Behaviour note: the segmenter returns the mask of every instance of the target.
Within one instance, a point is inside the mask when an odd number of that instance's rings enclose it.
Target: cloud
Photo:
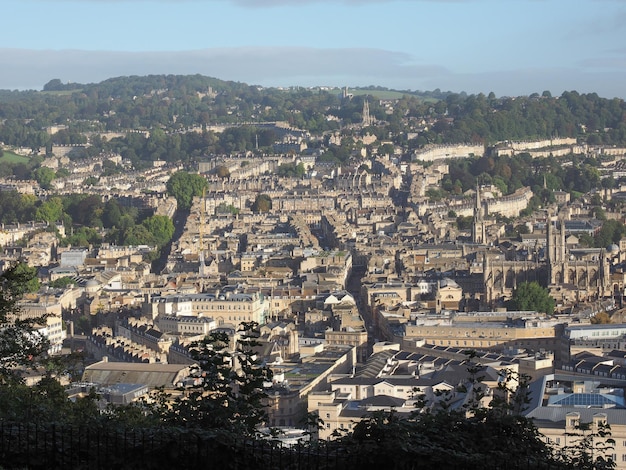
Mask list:
[[[374,4],[395,3],[406,2],[409,0],[227,0],[239,6],[254,8],[275,7],[280,6],[297,7],[308,4],[321,4],[325,3],[329,4],[362,5]],[[474,0],[418,0],[416,1],[431,2],[438,2],[447,3],[454,2],[456,3],[470,1],[476,1]]]
[[[595,92],[604,97],[625,97],[623,68],[600,67],[601,63],[581,63],[574,67],[525,68],[506,70],[487,70],[470,73],[459,73],[441,65],[424,63],[409,54],[379,49],[345,48],[330,49],[289,47],[279,48],[251,47],[209,49],[175,52],[109,52],[73,50],[43,51],[16,49],[0,49],[0,61],[3,65],[3,72],[0,76],[0,89],[41,89],[49,80],[57,78],[65,82],[92,83],[119,76],[158,74],[200,74],[226,80],[265,86],[358,86],[375,85],[404,90],[432,90],[436,88],[458,92],[479,93],[514,96],[551,91],[554,96],[573,89],[583,93]]]
[[[626,97],[622,84],[624,77],[624,73],[612,71],[591,71],[576,67],[544,67],[489,71],[463,74],[450,74],[435,81],[425,80],[426,90],[431,90],[437,87],[443,90],[462,91],[469,93],[482,93],[486,94],[492,91],[498,96],[519,96],[542,92],[548,90],[555,96],[559,95],[566,91],[576,90],[580,93],[590,93],[594,92],[603,97],[610,98],[617,97],[622,98]]]
[[[252,8],[261,8],[286,6],[289,7],[298,7],[311,4],[330,4],[335,5],[339,4],[350,5],[387,4],[385,3],[411,3],[415,2],[430,3],[476,3],[484,0],[62,0],[67,3],[107,3],[111,4],[132,3],[170,3],[176,5],[183,3],[201,3],[205,4],[216,3],[230,3],[241,7]],[[28,1],[34,1],[55,3],[59,3],[59,0],[25,0]]]
[[[587,59],[581,62],[582,66],[595,69],[600,68],[616,69],[626,71],[626,55],[621,57],[602,57]]]
[[[568,25],[563,31],[563,38],[569,41],[590,37],[609,36],[619,33],[623,30],[626,30],[626,10],[604,9],[599,8],[594,16],[579,19],[579,20]],[[626,4],[626,0],[594,0],[601,2],[622,3]]]
[[[579,67],[589,70],[600,70],[605,69],[609,70],[612,69],[617,72],[621,72],[623,75],[626,71],[626,47],[608,49],[600,52],[596,55],[579,61]],[[622,80],[626,77],[622,76]]]
[[[377,84],[393,76],[398,84],[400,80],[432,78],[450,73],[441,66],[416,63],[408,54],[375,49],[261,48],[248,48],[228,48],[173,52],[111,52],[70,50],[52,51],[40,51],[16,49],[0,49],[0,61],[3,65],[3,73],[0,77],[0,88],[19,89],[33,88],[40,89],[49,79],[58,78],[64,81],[83,83],[97,82],[114,76],[157,74],[201,74],[223,79],[270,86],[344,84]]]

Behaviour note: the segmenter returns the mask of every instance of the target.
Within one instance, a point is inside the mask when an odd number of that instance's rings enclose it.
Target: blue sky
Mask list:
[[[513,96],[548,90],[555,96],[565,91],[596,92],[601,96],[626,98],[626,0],[2,0],[2,38],[0,42],[0,89],[41,89],[49,79],[86,83],[123,75],[169,74],[199,74],[264,86],[355,86],[378,85],[396,89],[429,90],[436,89]]]

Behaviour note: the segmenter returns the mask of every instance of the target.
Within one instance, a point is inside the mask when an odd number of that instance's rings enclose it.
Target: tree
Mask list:
[[[43,321],[43,318],[33,318],[24,319],[20,317],[19,301],[24,294],[38,289],[39,282],[36,277],[36,270],[23,263],[18,263],[8,269],[0,275],[0,325],[4,325],[0,330],[0,384],[20,382],[20,367],[30,366],[34,365],[34,361],[47,350],[47,342],[45,338],[35,327],[36,323]]]
[[[46,83],[43,87],[43,91],[59,91],[65,89],[61,80],[57,78],[58,79],[53,79]]]
[[[618,244],[620,239],[626,234],[626,226],[621,221],[612,219],[604,222],[601,228],[594,238],[594,243],[596,247],[601,247],[605,248],[614,243]]]
[[[549,294],[548,290],[540,286],[535,280],[531,282],[522,282],[514,291],[508,306],[509,310],[519,310],[517,311],[532,310],[550,315],[554,312],[555,301]]]
[[[97,195],[87,195],[89,196],[80,195],[78,199],[74,203],[70,203],[67,210],[75,223],[88,227],[102,227],[103,224],[101,218],[104,207],[101,197]]]
[[[514,227],[514,229],[515,233],[519,235],[528,234],[530,233],[530,231],[529,227],[525,224],[519,224]]]
[[[53,281],[51,281],[48,285],[53,288],[64,288],[70,285],[75,284],[76,281],[70,277],[66,276],[60,278],[58,278]]]
[[[60,243],[62,246],[66,246],[71,245],[77,247],[87,247],[91,245],[98,245],[102,242],[102,238],[98,231],[94,229],[87,227],[79,227],[73,234],[69,235],[62,239]]]
[[[94,176],[90,176],[86,178],[85,179],[82,184],[85,186],[93,186],[98,184],[99,180],[99,178]]]
[[[110,228],[115,227],[119,227],[122,215],[122,210],[119,204],[116,199],[110,199],[105,205],[102,216],[102,220],[104,227]]]
[[[444,193],[441,190],[433,188],[429,188],[426,192],[426,195],[430,202],[431,201],[439,201],[444,197]]]
[[[295,163],[285,163],[280,165],[276,170],[276,175],[284,177],[294,177],[301,178],[305,173],[305,169],[304,164],[301,162],[297,164]]]
[[[252,210],[257,213],[262,212],[269,212],[272,208],[272,201],[270,196],[266,194],[258,194],[252,206]]]
[[[389,156],[394,154],[394,148],[393,144],[386,143],[381,145],[380,145],[378,149],[378,154],[381,155],[385,155]]]
[[[121,235],[121,243],[125,245],[142,245],[147,244],[149,245],[155,243],[154,238],[152,234],[145,225],[139,224],[141,225],[134,225],[123,231]]]
[[[162,247],[170,241],[174,233],[175,229],[174,225],[171,219],[166,216],[156,215],[149,217],[142,222],[142,226],[152,235],[153,243],[160,247]]]
[[[193,201],[193,198],[201,196],[207,185],[206,179],[197,174],[192,174],[184,171],[180,171],[173,174],[167,182],[167,190],[169,194],[176,198],[178,206],[181,210],[190,210]]]
[[[219,178],[224,179],[229,177],[230,176],[230,172],[227,166],[223,165],[221,165],[217,167],[216,166],[215,173]]]
[[[598,206],[591,208],[591,215],[598,220],[605,221],[607,220],[606,212],[605,211],[602,207]]]
[[[602,311],[593,316],[590,320],[592,324],[607,324],[611,323],[611,319],[609,314],[607,312],[603,311]]]
[[[230,214],[235,215],[239,213],[239,209],[238,209],[231,204],[227,204],[223,202],[222,201],[215,209],[216,214]]]
[[[263,392],[263,384],[271,379],[271,369],[261,366],[254,351],[259,344],[257,339],[259,335],[258,325],[254,322],[241,324],[234,349],[230,347],[230,339],[225,332],[212,332],[205,339],[195,342],[190,348],[190,354],[198,365],[195,373],[203,378],[202,383],[190,389],[184,397],[176,398],[170,407],[157,408],[155,412],[161,415],[166,424],[207,429],[221,429],[235,436],[252,436],[256,433],[257,427],[265,421],[266,415],[263,402],[267,395]]]
[[[61,168],[56,171],[56,178],[65,178],[70,176],[71,174],[70,170],[69,170],[66,168]]]
[[[457,216],[456,220],[457,226],[460,230],[467,230],[472,228],[473,222],[473,217],[471,216]]]
[[[40,207],[38,207],[35,213],[36,219],[52,224],[53,223],[61,220],[63,213],[63,205],[62,200],[58,197],[53,197],[42,203]]]
[[[616,467],[616,462],[610,457],[615,447],[615,440],[611,438],[611,429],[609,424],[604,421],[593,423],[577,422],[572,431],[566,433],[568,445],[562,449],[561,458],[570,468],[599,470],[606,469],[612,469]]]
[[[50,189],[52,180],[56,177],[55,172],[51,169],[47,167],[39,167],[34,173],[35,178],[39,184],[43,189]]]

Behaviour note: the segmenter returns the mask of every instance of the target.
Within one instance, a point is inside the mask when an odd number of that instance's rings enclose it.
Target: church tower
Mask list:
[[[548,212],[546,223],[546,260],[548,264],[549,278],[550,284],[557,284],[565,282],[565,275],[567,271],[567,260],[565,234],[565,222],[562,217],[558,217],[554,220],[552,215]]]
[[[370,115],[368,100],[364,100],[362,114],[362,126],[364,127],[368,127],[372,125],[372,119]]]
[[[477,244],[484,244],[486,241],[486,234],[484,216],[484,211],[480,195],[480,189],[478,185],[476,187],[476,194],[474,210],[473,224],[472,241]]]

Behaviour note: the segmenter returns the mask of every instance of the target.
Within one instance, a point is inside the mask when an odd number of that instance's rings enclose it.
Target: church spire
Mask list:
[[[483,207],[480,192],[480,188],[478,184],[476,186],[476,194],[474,210],[473,231],[472,237],[474,243],[479,244],[484,244],[486,240],[486,236]]]
[[[367,99],[365,99],[363,103],[362,118],[362,126],[364,127],[368,127],[372,125],[372,119],[370,115],[369,106]]]

